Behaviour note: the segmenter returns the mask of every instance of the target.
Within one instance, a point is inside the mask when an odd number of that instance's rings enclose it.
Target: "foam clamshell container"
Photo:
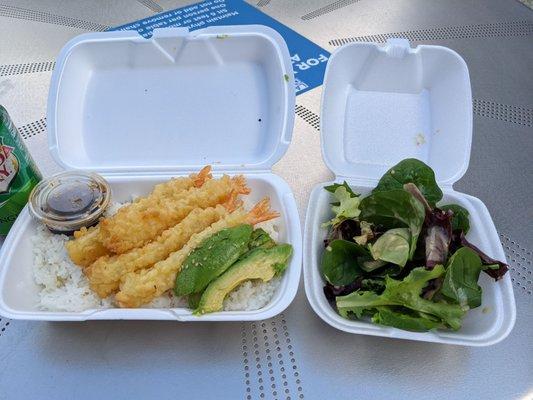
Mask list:
[[[406,39],[391,39],[384,45],[356,43],[343,46],[332,55],[326,68],[321,108],[321,126],[322,152],[325,163],[335,174],[335,182],[347,181],[356,192],[366,195],[374,188],[382,175],[391,167],[403,159],[412,157],[423,161],[433,168],[439,185],[444,193],[442,204],[455,203],[464,207],[470,212],[471,228],[467,238],[493,258],[505,260],[505,255],[494,225],[486,206],[477,198],[454,190],[453,184],[462,177],[468,168],[472,135],[472,101],[469,75],[467,65],[457,53],[445,47],[422,45],[412,49]],[[318,184],[312,191],[307,212],[304,239],[304,276],[306,295],[313,309],[325,322],[338,329],[352,333],[431,342],[475,346],[491,345],[502,340],[510,333],[515,321],[516,312],[511,280],[508,272],[498,283],[485,274],[481,274],[479,283],[483,290],[482,306],[468,312],[459,331],[438,330],[425,333],[417,333],[376,325],[364,320],[350,320],[340,317],[326,299],[323,292],[324,281],[319,270],[327,230],[320,225],[331,218],[331,195],[322,188],[332,182]]]
[[[191,321],[238,321],[267,319],[283,311],[292,302],[298,287],[302,261],[301,229],[295,199],[288,185],[271,171],[271,166],[282,157],[290,144],[294,121],[295,94],[293,73],[288,49],[282,37],[272,29],[262,26],[251,25],[238,27],[212,27],[192,32],[182,28],[155,29],[152,38],[146,39],[131,31],[82,34],[68,42],[59,54],[50,85],[47,116],[49,147],[54,159],[67,170],[86,170],[98,172],[110,182],[114,201],[129,201],[132,196],[148,194],[155,184],[196,171],[208,164],[212,165],[215,176],[244,174],[252,191],[249,199],[255,202],[266,196],[270,196],[272,207],[282,215],[277,221],[280,241],[293,245],[293,254],[280,285],[269,304],[257,311],[225,311],[196,317],[186,308],[162,309],[102,309],[79,312],[49,312],[38,309],[39,288],[33,281],[31,238],[37,227],[26,208],[22,211],[2,247],[0,255],[0,314],[14,319],[73,321],[100,319],[135,319]]]

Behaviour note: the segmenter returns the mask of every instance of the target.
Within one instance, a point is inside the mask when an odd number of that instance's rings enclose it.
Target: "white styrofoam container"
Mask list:
[[[347,181],[359,194],[366,195],[375,187],[380,177],[392,166],[404,158],[414,157],[424,161],[434,169],[437,180],[444,193],[442,204],[453,202],[464,206],[470,212],[471,228],[467,238],[495,259],[505,260],[505,256],[494,225],[486,207],[479,199],[454,191],[453,184],[465,174],[469,161],[472,132],[472,103],[469,75],[466,63],[456,52],[444,47],[422,45],[411,49],[408,40],[392,39],[382,46],[369,43],[350,44],[339,49],[330,57],[326,71],[322,98],[321,131],[323,157],[327,165],[336,175],[335,182]],[[482,306],[468,312],[459,331],[441,331],[417,333],[376,325],[364,320],[354,321],[343,318],[330,306],[323,293],[324,282],[319,270],[327,230],[320,225],[331,218],[330,195],[322,188],[332,182],[317,185],[312,191],[307,212],[304,239],[304,278],[307,297],[313,309],[325,322],[338,329],[352,333],[431,342],[476,346],[485,346],[501,341],[510,333],[515,321],[516,312],[511,280],[509,274],[497,283],[485,274],[481,274],[480,283],[483,289]]]
[[[38,320],[144,319],[190,321],[237,321],[266,319],[283,311],[292,301],[297,291],[301,268],[301,230],[295,200],[289,186],[271,171],[271,166],[283,156],[292,138],[295,99],[293,74],[288,49],[282,37],[272,29],[262,26],[214,27],[189,33],[187,29],[156,29],[152,38],[144,39],[135,32],[113,32],[85,34],[72,39],[60,52],[52,77],[48,103],[48,133],[50,150],[56,161],[67,169],[81,169],[99,172],[109,181],[115,201],[128,201],[132,195],[145,195],[158,183],[175,176],[186,175],[210,163],[215,173],[244,174],[252,191],[250,198],[253,202],[269,195],[273,208],[282,214],[278,221],[279,241],[293,244],[293,254],[279,288],[268,305],[257,311],[221,312],[195,317],[187,308],[164,309],[104,309],[79,312],[41,312],[37,307],[39,289],[33,280],[31,238],[37,226],[25,207],[13,226],[0,252],[0,314],[11,318]]]

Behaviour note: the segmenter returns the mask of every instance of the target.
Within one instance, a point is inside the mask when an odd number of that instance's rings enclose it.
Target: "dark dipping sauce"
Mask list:
[[[108,206],[110,198],[110,190],[106,181],[100,176],[94,173],[74,172],[66,172],[54,176],[40,183],[30,197],[30,210],[33,216],[42,222],[54,233],[69,235],[83,227],[89,227],[97,224],[100,217]]]
[[[61,186],[52,190],[49,195],[45,206],[47,209],[46,211],[55,213],[68,215],[73,213],[77,214],[86,210],[93,205],[95,197],[94,189],[84,184],[78,183],[74,183],[67,186]]]

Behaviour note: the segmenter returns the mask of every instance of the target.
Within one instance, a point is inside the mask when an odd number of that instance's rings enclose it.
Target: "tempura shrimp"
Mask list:
[[[120,278],[125,274],[145,268],[150,267],[157,262],[166,258],[169,254],[182,248],[188,241],[193,234],[200,232],[228,214],[228,210],[222,204],[204,209],[197,208],[190,212],[181,222],[165,231],[153,241],[143,246],[118,255],[100,257],[84,271],[92,288],[102,299],[119,289]]]
[[[151,301],[173,287],[175,283],[176,277],[189,253],[201,244],[204,240],[223,229],[233,227],[242,224],[255,224],[278,217],[279,213],[271,211],[269,199],[265,198],[247,213],[242,207],[221,219],[199,233],[194,234],[183,248],[171,254],[164,260],[157,262],[152,268],[126,274],[121,281],[120,290],[116,295],[116,300],[121,307],[138,307]]]
[[[180,198],[171,198],[159,196],[159,201],[154,201],[150,206],[140,210],[128,208],[123,212],[121,208],[114,217],[102,220],[100,224],[100,238],[106,248],[115,254],[121,254],[133,248],[141,246],[153,239],[170,227],[178,223],[196,208],[203,208],[212,207],[227,200],[234,191],[240,194],[248,194],[250,191],[243,176],[237,176],[233,178],[225,175],[220,179],[209,180],[199,188],[191,188]]]
[[[171,197],[175,199],[187,192],[192,188],[199,188],[212,178],[210,166],[206,166],[197,174],[192,174],[186,177],[175,178],[163,183],[156,185],[153,192],[146,197],[139,198],[134,202],[121,208],[121,218],[126,218],[130,214],[135,214],[142,210],[148,209],[155,204],[159,204],[162,198]],[[73,262],[83,268],[88,266],[100,257],[111,254],[113,252],[103,244],[100,232],[100,225],[88,229],[84,228],[74,233],[74,239],[66,243],[66,246],[69,256]],[[113,220],[114,216],[107,219]]]

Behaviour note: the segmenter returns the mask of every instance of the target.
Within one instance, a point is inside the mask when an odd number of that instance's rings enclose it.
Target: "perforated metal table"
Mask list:
[[[261,0],[249,2],[329,50],[350,41],[383,41],[390,37],[406,37],[414,43],[435,43],[453,48],[465,58],[470,70],[474,100],[474,137],[469,171],[455,188],[483,199],[493,216],[511,265],[518,315],[515,329],[505,341],[489,348],[467,348],[358,336],[340,332],[323,323],[308,306],[302,285],[294,302],[281,316],[258,323],[204,323],[196,324],[143,322],[33,323],[0,319],[0,399],[172,398],[367,399],[431,398],[436,399],[533,399],[532,293],[533,149],[533,12],[515,0],[321,0],[303,1]],[[7,107],[43,173],[49,174],[60,170],[48,154],[45,113],[48,85],[57,52],[68,39],[83,32],[102,30],[192,2],[168,0],[0,0],[0,103]],[[298,97],[293,142],[286,156],[275,166],[275,172],[286,179],[295,192],[303,219],[311,186],[332,178],[321,159],[319,137],[320,87]]]

